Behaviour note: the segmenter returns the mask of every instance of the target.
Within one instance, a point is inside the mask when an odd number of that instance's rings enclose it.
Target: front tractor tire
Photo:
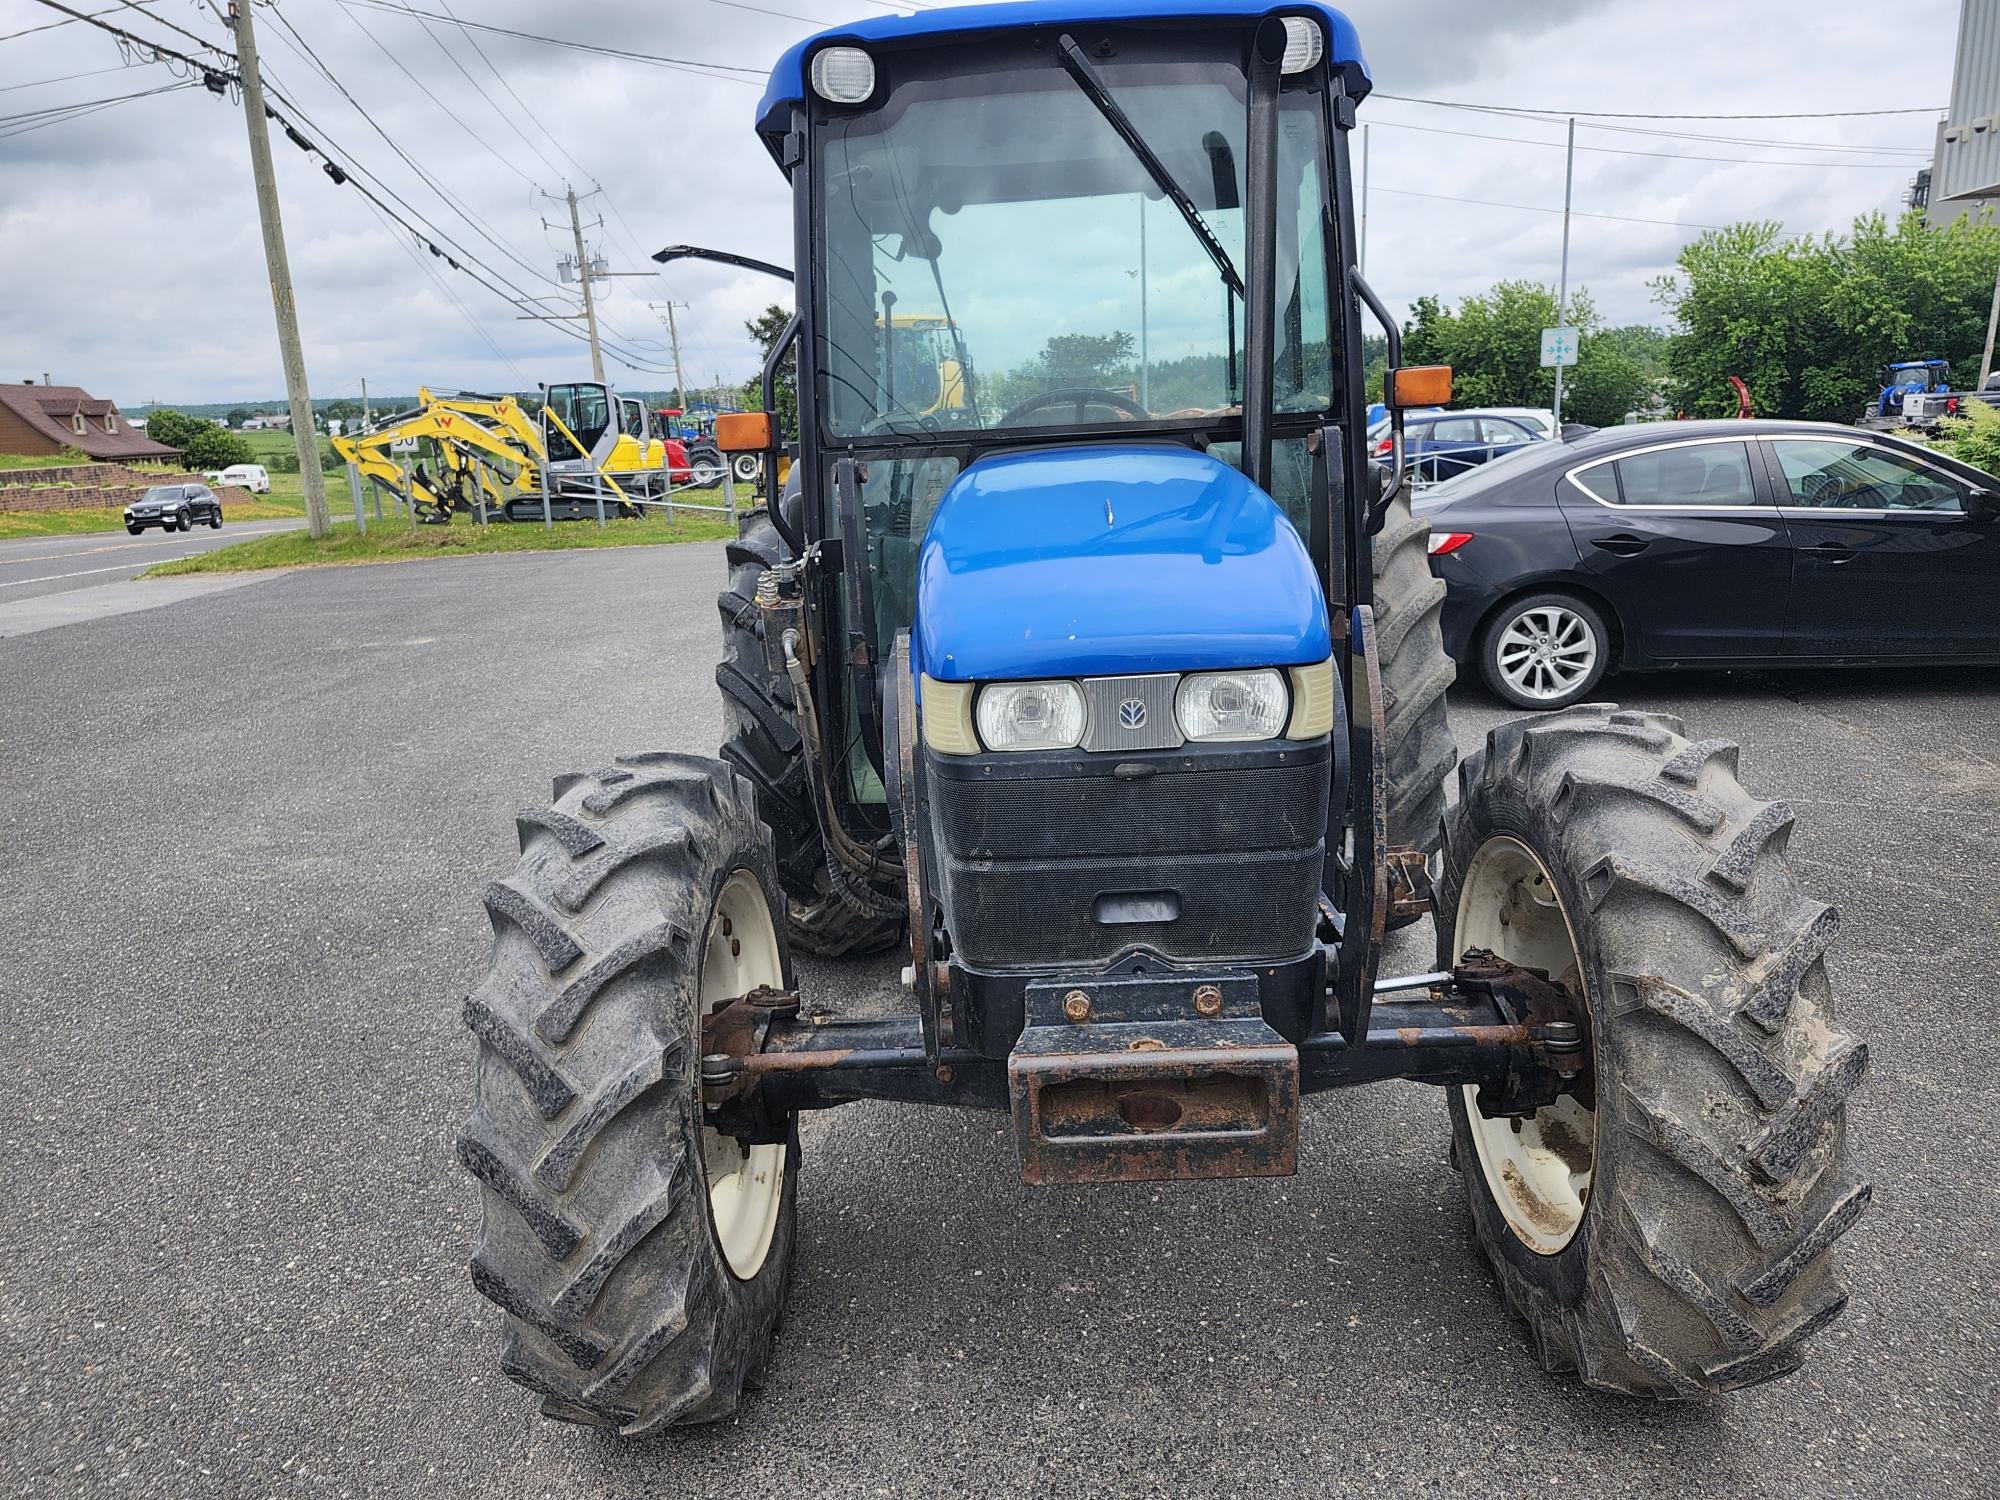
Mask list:
[[[1428,554],[1429,521],[1412,513],[1407,487],[1391,503],[1382,528],[1372,540],[1373,588],[1379,667],[1384,695],[1386,742],[1383,747],[1389,844],[1419,848],[1428,856],[1438,850],[1446,782],[1458,755],[1446,716],[1445,693],[1455,678],[1456,666],[1443,649],[1440,617],[1447,586],[1431,572]]]
[[[479,1183],[483,1214],[470,1274],[477,1290],[505,1311],[500,1366],[511,1379],[542,1396],[545,1415],[633,1434],[728,1416],[745,1388],[760,1385],[786,1288],[795,1243],[797,1141],[745,1146],[706,1127],[698,1080],[701,1017],[755,986],[788,987],[791,977],[767,832],[756,818],[751,787],[725,765],[685,755],[624,756],[614,768],[559,781],[556,806],[519,815],[522,856],[512,875],[488,888],[486,903],[494,930],[493,965],[463,1009],[476,1040],[475,1107],[458,1140],[458,1157]]]
[[[872,907],[843,892],[835,878],[812,802],[814,794],[790,681],[767,663],[762,613],[754,600],[762,573],[786,559],[788,550],[766,510],[759,508],[739,518],[739,537],[727,546],[728,586],[718,597],[725,655],[715,674],[724,705],[725,738],[719,753],[757,786],[760,811],[771,827],[792,942],[800,949],[826,958],[881,952],[901,941],[905,926],[902,901],[884,899]]]
[[[1803,894],[1785,864],[1792,809],[1752,798],[1737,780],[1737,746],[1721,740],[1688,741],[1675,718],[1590,705],[1498,726],[1460,768],[1460,798],[1448,814],[1437,918],[1441,966],[1478,947],[1559,980],[1584,1001],[1591,1060],[1582,1087],[1523,1118],[1487,1117],[1473,1088],[1450,1091],[1453,1145],[1476,1231],[1509,1303],[1528,1322],[1541,1363],[1604,1390],[1675,1400],[1749,1386],[1795,1370],[1807,1339],[1839,1315],[1848,1298],[1828,1251],[1862,1213],[1871,1195],[1849,1160],[1843,1106],[1868,1066],[1867,1046],[1834,1026],[1824,954],[1837,929],[1834,909]]]

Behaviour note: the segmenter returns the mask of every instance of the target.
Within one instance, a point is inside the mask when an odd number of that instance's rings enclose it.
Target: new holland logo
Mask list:
[[[1145,727],[1148,714],[1147,707],[1144,701],[1138,698],[1127,698],[1118,704],[1118,714],[1120,726],[1128,730],[1137,730]]]

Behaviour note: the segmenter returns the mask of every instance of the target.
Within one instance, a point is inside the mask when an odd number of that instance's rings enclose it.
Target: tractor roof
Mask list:
[[[830,43],[902,42],[961,37],[971,33],[1070,25],[1245,19],[1278,12],[1317,15],[1325,24],[1331,63],[1343,70],[1348,92],[1358,98],[1370,91],[1370,80],[1355,28],[1343,13],[1317,0],[1135,0],[1018,0],[1014,3],[984,4],[880,16],[819,32],[789,47],[775,66],[757,113],[757,130],[777,160],[793,106],[804,98],[808,60],[813,52]]]

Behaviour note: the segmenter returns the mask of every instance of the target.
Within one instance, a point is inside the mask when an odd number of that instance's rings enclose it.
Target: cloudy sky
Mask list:
[[[826,23],[928,7],[923,0],[589,0],[560,6],[517,0],[282,0],[257,12],[267,74],[343,162],[360,165],[451,238],[554,311],[575,310],[554,264],[570,248],[566,209],[537,193],[602,188],[586,202],[591,244],[618,271],[652,270],[646,252],[688,240],[790,262],[785,183],[750,129],[763,71],[783,48]],[[1348,7],[1371,63],[1368,273],[1396,311],[1424,292],[1457,299],[1504,277],[1556,278],[1563,174],[1561,122],[1446,109],[1414,99],[1563,110],[1734,114],[1940,107],[1949,100],[1956,0],[1907,0],[1887,22],[1878,0],[1679,0],[1673,4],[1607,0],[1359,0]],[[0,0],[0,357],[0,378],[79,383],[125,404],[280,397],[282,390],[240,109],[192,87],[49,122],[31,112],[174,84],[166,65],[124,66],[115,38],[81,22],[15,35],[62,18],[34,0]],[[1603,121],[1579,132],[1570,273],[1612,321],[1659,320],[1648,286],[1700,226],[1773,217],[1800,234],[1843,228],[1860,211],[1893,211],[1932,140],[1934,115],[1839,119]],[[278,179],[314,396],[445,388],[518,389],[588,372],[584,347],[434,259],[275,134]],[[667,330],[653,303],[675,301],[688,380],[744,379],[756,363],[742,324],[781,289],[763,277],[689,264],[604,285],[601,312],[629,360],[608,359],[611,380],[630,389],[663,387]],[[185,51],[228,40],[207,0],[149,0],[150,22],[122,0],[66,1]],[[742,71],[689,70],[479,33],[413,18],[405,8]]]

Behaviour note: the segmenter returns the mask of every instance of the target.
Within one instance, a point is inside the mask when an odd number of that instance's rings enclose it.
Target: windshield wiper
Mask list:
[[[1195,205],[1114,98],[1075,40],[1064,33],[1058,41],[1063,65],[1108,123],[1113,127],[1164,194],[1171,200],[1213,261],[1226,285],[1239,297],[1245,294],[1244,284],[1224,248]]]

